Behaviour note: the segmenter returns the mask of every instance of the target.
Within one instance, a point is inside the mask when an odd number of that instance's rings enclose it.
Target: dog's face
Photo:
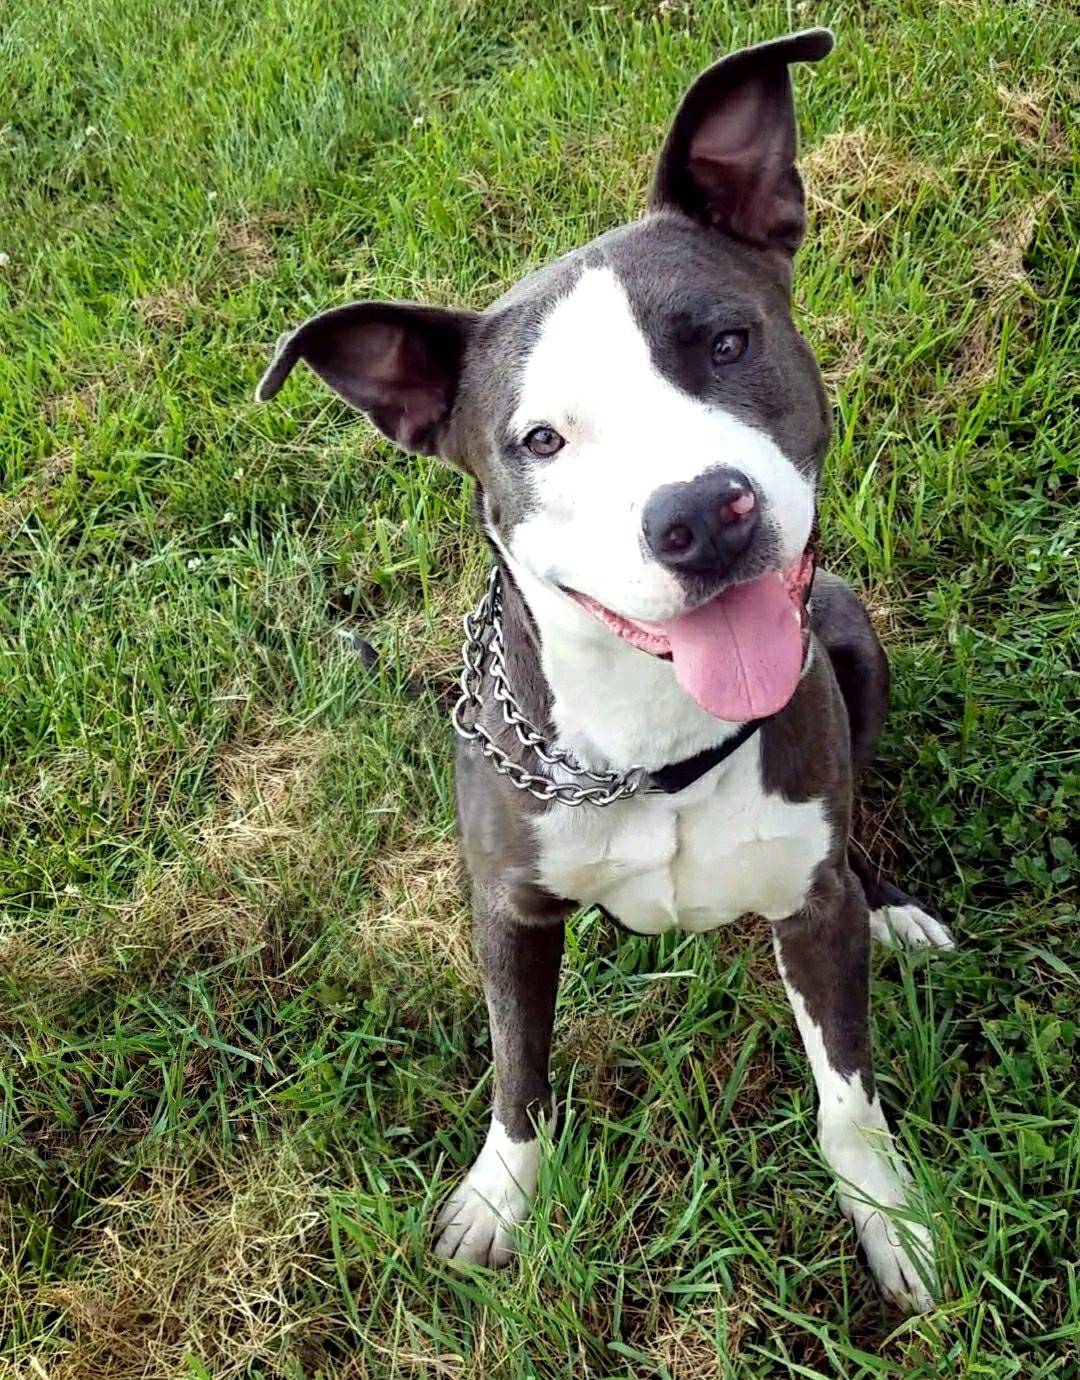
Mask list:
[[[794,327],[790,306],[791,257],[805,230],[802,189],[794,164],[796,132],[788,64],[825,56],[832,36],[819,29],[736,54],[703,73],[681,104],[659,160],[648,214],[535,273],[481,314],[395,304],[363,303],[326,312],[283,338],[259,394],[272,397],[299,358],[405,448],[442,455],[475,476],[489,535],[509,558],[561,598],[575,601],[617,635],[646,651],[673,658],[681,683],[721,718],[763,712],[792,691],[802,659],[801,592],[810,568],[803,558],[813,527],[817,480],[828,437],[828,408],[814,357]],[[706,684],[705,660],[754,661],[753,643],[766,648],[767,668],[751,668],[743,693]]]

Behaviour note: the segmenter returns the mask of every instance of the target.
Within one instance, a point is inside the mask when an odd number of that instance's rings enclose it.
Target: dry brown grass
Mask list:
[[[948,383],[931,398],[929,407],[942,410],[953,407],[993,383],[997,374],[999,352],[1004,329],[1020,332],[1029,329],[1033,318],[1031,288],[1023,263],[1042,218],[1057,201],[1055,193],[1044,193],[1015,208],[992,225],[990,236],[973,258],[974,294],[979,300],[979,310],[974,314],[954,350]]]
[[[141,296],[134,301],[134,307],[143,324],[153,328],[173,328],[182,323],[190,309],[198,305],[198,297],[194,288],[188,284],[162,288],[158,291]]]
[[[499,1323],[480,1316],[468,1353],[444,1350],[424,1334],[422,1326],[407,1326],[400,1314],[391,1329],[379,1337],[369,1336],[361,1352],[326,1370],[327,1380],[410,1380],[413,1376],[423,1380],[521,1380],[520,1352],[509,1345]]]
[[[739,1342],[744,1329],[741,1315],[745,1306],[737,1297],[725,1306],[728,1353],[726,1358],[719,1355],[716,1344],[718,1305],[714,1302],[701,1303],[690,1308],[677,1309],[665,1301],[660,1304],[656,1328],[644,1352],[674,1380],[719,1380],[730,1372],[724,1361],[739,1354]]]
[[[286,848],[295,841],[296,825],[302,821],[320,765],[334,746],[334,737],[328,730],[302,731],[279,738],[270,724],[264,735],[231,746],[219,756],[214,771],[221,790],[219,808],[201,827],[200,834],[207,858],[239,858],[267,850]]]
[[[948,179],[933,165],[897,154],[880,133],[861,127],[828,135],[802,158],[802,170],[814,233],[822,237],[830,254],[864,269],[885,255],[894,217],[928,189],[935,196],[947,189]],[[807,313],[803,316],[807,335],[822,358],[822,373],[828,388],[835,388],[855,374],[865,353],[865,337],[851,313]]]
[[[611,1064],[612,1052],[617,1048],[632,1048],[655,1031],[658,1018],[667,1008],[672,985],[663,980],[658,980],[645,989],[629,1018],[620,1020],[609,1011],[599,1010],[578,1014],[559,1022],[556,1033],[556,1048],[560,1055],[579,1065],[585,1079],[584,1086],[590,1101],[600,1105],[609,1105],[617,1088],[617,1075]]]
[[[19,529],[35,506],[45,500],[70,472],[74,458],[74,450],[70,447],[64,447],[46,460],[42,466],[11,494],[6,495],[0,494],[0,536],[9,536]]]
[[[1042,162],[1056,164],[1067,162],[1071,156],[1069,141],[1060,119],[1049,107],[1049,93],[1044,85],[1016,89],[999,83],[995,92],[1014,136]]]
[[[1031,245],[1036,230],[1047,211],[1057,200],[1054,193],[1045,193],[1011,211],[994,225],[991,237],[975,259],[974,265],[977,282],[982,286],[991,305],[996,305],[1015,294],[1017,289],[1029,286],[1024,267],[1024,259]]]
[[[392,1373],[486,1378],[497,1374],[508,1349],[497,1328],[476,1357],[427,1354],[421,1333],[392,1336],[398,1320],[384,1321],[370,1351],[343,1340],[349,1329],[327,1274],[331,1250],[324,1199],[309,1161],[287,1143],[276,1143],[219,1164],[205,1146],[198,1151],[198,1171],[160,1156],[136,1174],[124,1172],[124,1187],[96,1204],[66,1249],[79,1263],[78,1280],[22,1295],[22,1304],[62,1315],[62,1342],[51,1340],[41,1363],[49,1380],[159,1380],[183,1373],[186,1353],[198,1355],[217,1380],[248,1373],[251,1366],[275,1376],[286,1353],[308,1357],[332,1376],[360,1380]],[[21,956],[48,962],[47,983],[67,1000],[116,969],[115,950],[142,951],[136,970],[144,988],[170,961],[235,956],[248,948],[267,950],[267,922],[280,907],[284,888],[312,869],[336,865],[330,839],[336,823],[316,790],[328,756],[342,748],[337,735],[321,730],[286,731],[266,717],[218,753],[211,764],[217,800],[173,862],[144,877],[131,900],[61,950]],[[370,901],[356,917],[357,944],[367,957],[405,969],[433,964],[452,970],[463,983],[476,983],[453,839],[443,834],[422,839],[401,812],[391,817],[385,848],[369,867]],[[15,1228],[0,1196],[0,1241]],[[271,952],[257,962],[271,975],[286,966]],[[36,1376],[35,1361],[24,1357],[19,1375]],[[184,1080],[189,1092],[201,1075],[190,1067]],[[143,1119],[131,1128],[137,1139],[148,1129]],[[9,1270],[0,1257],[0,1280]]]
[[[43,407],[48,420],[54,424],[61,421],[75,423],[94,420],[105,385],[103,379],[95,379],[82,388],[47,398],[44,402]]]
[[[463,571],[447,571],[429,585],[427,605],[411,602],[396,609],[386,622],[387,645],[411,678],[424,684],[441,686],[458,675],[462,640],[462,619],[466,611],[474,607],[480,596],[487,570],[479,560],[470,560]]]
[[[476,987],[479,975],[472,955],[469,909],[459,863],[456,843],[452,836],[439,836],[388,852],[372,861],[368,873],[372,891],[371,900],[357,920],[356,945],[373,960],[390,952],[399,966],[423,966],[449,970],[464,987]]]
[[[865,263],[880,253],[887,240],[892,217],[927,190],[937,195],[947,187],[947,180],[935,166],[896,153],[881,134],[862,126],[829,134],[803,157],[802,167],[809,210],[814,218],[815,232],[823,237],[829,250]]]
[[[243,742],[231,744],[220,753],[212,769],[220,791],[214,808],[195,827],[186,852],[158,874],[147,877],[121,912],[127,930],[151,937],[163,962],[190,948],[229,954],[260,943],[267,917],[280,900],[286,877],[301,878],[325,850],[319,821],[312,810],[312,792],[322,765],[335,740],[325,730],[281,733],[268,722]]]
[[[44,396],[41,401],[41,409],[50,427],[62,426],[90,433],[106,398],[115,408],[121,397],[135,388],[141,390],[153,376],[152,362],[154,355],[148,331],[116,343],[116,349],[110,359],[100,358],[94,360],[93,371],[71,376],[72,386],[61,392]],[[135,309],[142,316],[138,302],[146,302],[152,317],[157,304],[156,296],[152,293],[148,298],[136,300]],[[75,387],[75,377],[81,379]]]
[[[186,1165],[160,1165],[144,1173],[141,1184],[99,1204],[94,1218],[107,1224],[86,1229],[80,1254],[87,1273],[77,1282],[44,1287],[37,1302],[63,1312],[70,1342],[60,1355],[49,1354],[48,1380],[156,1380],[181,1373],[187,1351],[204,1358],[216,1380],[244,1374],[252,1363],[274,1363],[297,1331],[317,1336],[325,1325],[297,1302],[327,1254],[325,1212],[314,1176],[286,1144],[223,1169],[203,1170],[197,1183]]]
[[[63,944],[53,932],[29,934],[14,929],[0,939],[0,959],[30,993],[67,1002],[101,983],[119,978],[153,984],[176,964],[218,961],[251,951],[253,970],[268,971],[288,959],[271,951],[279,941],[274,921],[289,897],[319,874],[322,888],[333,869],[353,865],[332,805],[316,789],[326,766],[343,749],[340,736],[328,730],[287,730],[263,716],[217,753],[209,767],[216,787],[213,807],[198,821],[177,834],[172,860],[146,868],[125,901],[106,904],[74,893],[59,898],[67,909]],[[381,820],[377,843],[363,867],[368,894],[355,914],[341,916],[341,942],[350,962],[384,965],[389,957],[406,971],[446,969],[468,988],[478,981],[471,953],[467,893],[460,880],[455,838],[443,826],[409,816],[392,781],[371,781],[368,802],[371,814]],[[50,807],[47,796],[24,804],[46,818]],[[177,770],[171,758],[161,770]]]
[[[252,216],[245,213],[221,226],[218,234],[219,250],[225,261],[225,277],[227,281],[239,281],[246,277],[264,277],[274,269],[274,257],[272,243],[262,224]]]
[[[326,856],[326,822],[313,810],[313,790],[324,761],[336,742],[328,731],[283,731],[269,719],[257,720],[248,737],[223,747],[211,767],[220,789],[213,809],[178,837],[172,860],[146,868],[126,901],[109,904],[72,894],[63,898],[76,913],[64,926],[64,944],[53,931],[8,933],[1,949],[4,962],[27,989],[68,1002],[99,983],[123,975],[151,982],[174,962],[195,955],[224,957],[261,946],[287,880],[294,882]],[[44,814],[51,806],[28,799],[24,808]],[[171,758],[163,769],[176,770]]]
[[[683,980],[658,978],[639,994],[630,1014],[621,1017],[606,1007],[558,1019],[554,1046],[558,1058],[577,1065],[577,1094],[593,1108],[615,1113],[627,1095],[623,1056],[655,1038],[658,1030],[678,1009],[677,991]],[[778,1076],[771,1050],[760,1042],[747,1062],[730,1113],[735,1123],[772,1101]],[[736,1042],[711,1049],[706,1077],[720,1103],[743,1048]],[[765,922],[748,916],[739,925],[715,938],[716,946],[734,957],[770,933]],[[752,968],[763,984],[778,981],[770,950],[759,944],[760,952],[749,959]]]
[[[259,943],[267,916],[280,904],[285,884],[334,864],[333,836],[338,828],[332,809],[314,806],[313,791],[323,764],[341,745],[333,733],[307,731],[278,738],[269,730],[266,736],[234,746],[221,756],[214,770],[221,789],[219,806],[200,824],[192,864],[180,864],[134,901],[132,920],[144,928],[151,916],[167,952],[179,945],[226,946],[228,951]],[[365,872],[370,897],[356,916],[344,918],[349,953],[384,965],[388,956],[406,969],[434,965],[451,969],[466,986],[477,981],[470,953],[468,915],[458,871],[456,845],[452,836],[425,833],[423,823],[401,817],[400,800],[390,793],[383,801],[372,800],[372,809],[385,809],[392,824]]]
[[[833,313],[817,314],[807,312],[803,318],[807,335],[821,359],[822,375],[827,385],[833,387],[849,378],[858,367],[862,355],[864,342],[857,325],[850,314]]]

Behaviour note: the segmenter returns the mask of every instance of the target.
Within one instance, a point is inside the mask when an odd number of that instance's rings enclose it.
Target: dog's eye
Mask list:
[[[719,367],[737,362],[745,353],[748,343],[748,332],[744,330],[729,330],[720,333],[713,342],[712,353],[714,365]]]
[[[525,436],[523,444],[533,454],[539,457],[548,457],[557,453],[565,444],[564,438],[550,427],[542,426],[533,429]]]

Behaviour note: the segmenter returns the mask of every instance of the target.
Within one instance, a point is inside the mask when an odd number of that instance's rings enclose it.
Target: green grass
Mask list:
[[[1066,3],[900,1],[839,7],[445,1],[14,1],[0,26],[0,1372],[13,1377],[472,1377],[1060,1377],[1080,1374],[1077,856],[1076,852],[1080,301],[1077,186],[1080,23]],[[394,452],[305,375],[270,409],[250,402],[271,341],[310,310],[369,295],[483,303],[532,266],[639,212],[663,125],[692,74],[730,46],[809,22],[832,22],[838,52],[798,80],[815,228],[798,266],[799,318],[821,354],[838,407],[823,521],[831,564],[859,583],[889,645],[896,681],[892,724],[865,802],[866,838],[953,917],[963,949],[948,961],[879,960],[874,1026],[883,1096],[934,1211],[946,1297],[936,1314],[910,1322],[884,1310],[854,1252],[814,1144],[813,1088],[760,927],[706,941],[645,941],[584,916],[570,939],[557,1029],[556,1078],[568,1101],[519,1268],[501,1277],[455,1274],[428,1254],[428,1226],[449,1178],[477,1150],[490,1091],[485,1026],[453,860],[449,729],[402,688],[414,672],[445,689],[483,562],[456,476]],[[334,633],[359,626],[385,651],[383,675],[368,679]]]

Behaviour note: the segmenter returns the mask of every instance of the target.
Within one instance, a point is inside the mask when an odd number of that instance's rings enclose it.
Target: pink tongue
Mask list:
[[[771,572],[753,581],[738,585],[692,612],[661,624],[670,645],[675,674],[681,687],[712,715],[733,723],[773,714],[787,704],[798,685],[803,661],[802,635],[796,609],[777,572]]]

